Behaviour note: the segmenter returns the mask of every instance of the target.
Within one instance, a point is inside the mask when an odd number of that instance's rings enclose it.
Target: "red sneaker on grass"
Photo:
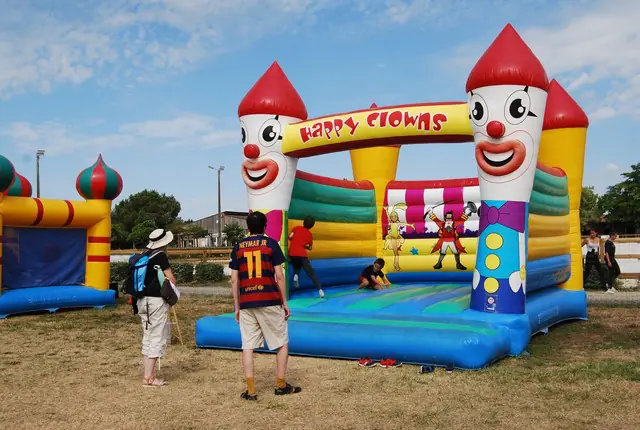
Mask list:
[[[380,362],[380,367],[387,368],[401,367],[402,363],[400,363],[396,360],[390,358],[388,359],[382,359]]]
[[[361,358],[359,361],[358,365],[362,367],[372,367],[376,366],[376,364],[371,358],[367,357],[365,358]]]

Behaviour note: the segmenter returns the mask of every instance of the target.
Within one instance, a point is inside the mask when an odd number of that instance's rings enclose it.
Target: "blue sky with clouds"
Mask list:
[[[375,101],[379,105],[465,100],[464,84],[469,70],[507,22],[511,22],[543,62],[549,75],[558,79],[591,117],[584,182],[601,192],[620,179],[618,175],[640,159],[637,143],[640,122],[640,3],[634,1],[468,0],[129,0],[94,1],[0,0],[0,147],[0,151],[35,185],[35,150],[42,147],[47,152],[41,164],[42,197],[76,198],[75,177],[102,153],[107,163],[122,174],[125,185],[122,198],[146,188],[174,195],[183,205],[183,218],[199,218],[217,211],[216,176],[206,165],[224,165],[222,198],[223,210],[246,210],[247,204],[239,167],[243,159],[236,109],[243,96],[274,60],[278,61],[306,103],[310,117],[365,108]],[[475,176],[472,144],[403,147],[401,154],[398,179],[431,179]],[[337,177],[352,177],[347,152],[300,160],[299,169]]]

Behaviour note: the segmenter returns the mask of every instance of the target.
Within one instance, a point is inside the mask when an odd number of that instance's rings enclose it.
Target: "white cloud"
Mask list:
[[[611,171],[616,171],[620,170],[620,168],[617,164],[613,163],[608,163],[605,165],[605,169]]]
[[[371,30],[367,25],[381,26],[400,25],[415,22],[422,26],[432,26],[447,22],[459,23],[471,18],[478,20],[490,6],[506,15],[517,8],[508,0],[492,0],[489,6],[484,2],[470,2],[466,0],[182,0],[85,0],[81,2],[63,1],[45,3],[32,0],[0,0],[0,58],[4,59],[0,72],[0,98],[7,98],[26,91],[50,92],[60,84],[78,84],[91,80],[103,85],[118,83],[125,87],[162,78],[169,74],[186,71],[225,52],[239,49],[267,35],[311,29],[317,23],[348,39],[348,35]],[[333,21],[326,15],[335,9],[341,10],[339,16],[349,16],[347,22]],[[541,0],[520,0],[517,6],[532,4]]]
[[[609,106],[606,106],[599,108],[592,112],[587,115],[590,119],[595,121],[610,118],[616,116],[616,111],[613,107]]]
[[[66,154],[88,148],[122,147],[133,143],[133,136],[117,133],[90,136],[84,134],[57,122],[45,122],[38,124],[33,124],[25,122],[16,122],[10,124],[4,129],[0,131],[0,136],[5,136],[19,152],[31,153],[40,147],[46,149],[47,155]]]
[[[2,0],[0,19],[0,57],[3,61],[0,71],[0,98],[8,98],[18,93],[35,90],[46,94],[59,84],[78,84],[94,78],[101,84],[107,84],[124,77],[130,82],[153,80],[168,73],[189,69],[204,60],[251,42],[266,34],[289,30],[313,21],[316,13],[336,5],[330,0],[111,0],[107,2],[88,0],[81,3],[57,2],[55,6],[38,7],[32,2],[24,0]]]
[[[582,99],[581,90],[586,93],[584,109],[593,113],[590,119],[599,120],[624,115],[640,118],[640,25],[640,3],[634,0],[624,0],[608,1],[604,0],[596,3],[584,2],[557,14],[555,21],[561,23],[542,26],[516,28],[523,38],[542,62],[549,75],[556,78],[578,99]],[[473,44],[458,47],[456,56],[452,64],[457,67],[464,66],[470,69],[488,45]],[[594,90],[599,97],[593,97]]]
[[[61,155],[94,148],[111,148],[135,145],[139,147],[145,145],[183,146],[193,148],[208,148],[224,146],[238,143],[240,139],[237,127],[233,127],[230,120],[220,120],[208,116],[195,114],[185,114],[165,120],[153,120],[123,124],[114,132],[101,135],[92,135],[81,132],[71,127],[55,122],[47,122],[36,124],[22,122],[10,123],[6,129],[0,131],[0,136],[4,136],[21,152],[30,153],[39,148],[45,148],[48,155]]]

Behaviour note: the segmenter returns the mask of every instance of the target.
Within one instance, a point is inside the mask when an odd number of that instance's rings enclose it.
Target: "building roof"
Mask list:
[[[223,217],[224,216],[245,217],[246,217],[250,214],[248,212],[230,211],[224,211],[221,213]],[[217,217],[217,213],[205,217],[197,220],[192,221],[194,222],[193,223],[210,219]]]

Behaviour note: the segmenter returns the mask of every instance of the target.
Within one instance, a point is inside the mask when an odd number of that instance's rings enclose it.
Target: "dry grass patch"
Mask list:
[[[157,390],[140,387],[140,322],[125,303],[114,309],[76,311],[15,317],[0,322],[0,373],[0,422],[3,428],[209,428],[318,428],[322,429],[363,428],[509,428],[564,429],[605,428],[628,429],[640,428],[638,401],[640,394],[639,327],[637,309],[591,307],[589,321],[564,324],[552,329],[549,335],[535,337],[529,349],[531,356],[504,360],[485,370],[474,372],[457,371],[450,375],[439,369],[435,374],[418,375],[415,365],[392,369],[359,369],[353,362],[292,357],[288,379],[304,387],[300,395],[278,398],[273,395],[274,356],[256,355],[257,388],[260,399],[256,404],[242,401],[238,396],[244,388],[238,352],[195,349],[193,327],[197,317],[231,311],[229,298],[185,297],[178,310],[186,346],[173,345],[162,364],[161,375],[171,381],[169,386]]]

